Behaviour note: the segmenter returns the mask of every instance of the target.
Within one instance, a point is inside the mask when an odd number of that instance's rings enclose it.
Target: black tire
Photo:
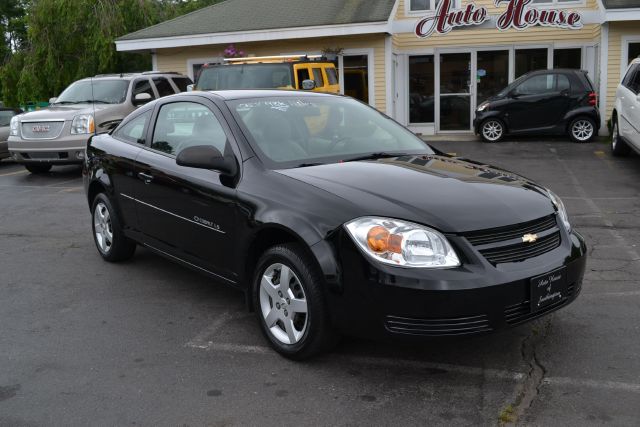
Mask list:
[[[612,154],[619,157],[628,155],[630,152],[630,148],[627,144],[621,137],[619,133],[619,128],[616,116],[612,120],[611,150]]]
[[[572,141],[578,143],[588,143],[595,137],[596,133],[596,126],[595,122],[592,118],[585,116],[581,116],[572,120],[569,125],[567,133]],[[582,136],[580,128],[584,128],[584,132],[587,132],[590,128],[590,134]]]
[[[51,170],[52,166],[51,164],[44,164],[35,163],[31,164],[26,164],[24,165],[25,167],[30,173],[35,174],[41,174],[49,172]]]
[[[120,221],[114,208],[108,197],[104,193],[100,193],[94,199],[91,210],[92,216],[91,220],[94,242],[99,253],[103,259],[109,262],[117,262],[129,259],[134,255],[136,248],[136,243],[124,235]],[[103,229],[107,228],[110,232],[111,236],[111,240],[110,244],[102,245],[96,232],[97,225]],[[98,219],[99,226],[96,222],[100,215],[95,211],[99,209],[104,216],[106,211],[109,219],[108,224],[102,222]]]
[[[252,290],[254,307],[262,332],[275,350],[285,357],[295,360],[304,360],[328,350],[337,343],[337,335],[331,325],[323,287],[321,274],[303,247],[297,244],[284,244],[272,247],[265,252],[258,261],[254,276]],[[299,340],[292,344],[284,343],[275,336],[267,325],[260,298],[261,290],[261,283],[263,276],[273,265],[283,265],[289,268],[295,275],[290,283],[299,284],[302,288],[306,302],[307,311],[306,316],[306,326]],[[270,310],[275,310],[276,303],[269,297]],[[283,310],[287,314],[284,303],[281,299]],[[274,281],[280,281],[278,276]],[[291,316],[293,322],[293,310]],[[277,323],[274,327],[280,327]]]
[[[495,143],[503,140],[506,132],[506,127],[503,121],[499,119],[495,118],[488,118],[482,122],[479,128],[479,133],[483,141],[489,143]],[[491,126],[492,131],[484,128]]]

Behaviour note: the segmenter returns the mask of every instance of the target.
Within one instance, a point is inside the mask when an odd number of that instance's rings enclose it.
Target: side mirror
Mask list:
[[[188,86],[187,84],[186,91],[188,92],[192,92],[194,89],[195,85],[193,84],[189,84]]]
[[[208,145],[201,145],[184,148],[179,154],[176,159],[177,165],[181,166],[204,169],[216,170],[223,174],[234,176],[237,172],[237,166],[234,155],[224,156],[219,150],[212,146]]]
[[[57,97],[53,97],[49,99],[49,104],[52,104],[56,102],[57,101]]]
[[[307,91],[312,90],[316,88],[316,84],[314,80],[306,79],[307,80],[303,80],[301,86],[302,90],[306,90]]]
[[[145,104],[151,101],[152,99],[151,95],[147,93],[140,93],[135,95],[133,102],[134,105],[137,106]]]

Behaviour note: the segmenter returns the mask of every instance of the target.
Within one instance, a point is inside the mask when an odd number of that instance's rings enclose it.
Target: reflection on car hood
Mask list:
[[[94,108],[93,104],[88,104],[83,104],[54,105],[49,107],[20,115],[20,120],[52,120],[57,119],[72,120],[75,115],[82,114],[88,114],[100,111],[117,104],[96,104]]]
[[[541,187],[522,177],[503,170],[472,162],[439,155],[421,155],[366,161],[349,162],[277,171],[282,174],[337,195],[356,206],[360,216],[373,215],[403,219],[432,226],[445,232],[461,232],[484,229],[525,222],[554,213],[553,205]]]

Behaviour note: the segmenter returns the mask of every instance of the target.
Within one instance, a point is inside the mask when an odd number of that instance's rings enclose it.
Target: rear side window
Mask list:
[[[563,74],[558,74],[557,77],[557,91],[569,91],[571,87],[570,84],[569,80],[567,76]]]
[[[167,79],[163,77],[154,77],[153,82],[160,97],[168,96],[174,94],[174,90]]]
[[[313,68],[314,80],[316,84],[316,87],[323,87],[324,85],[324,79],[322,73],[322,69],[320,68]]]
[[[335,68],[328,67],[326,68],[325,69],[326,73],[329,86],[330,85],[334,85],[338,84],[338,80]]]
[[[149,120],[151,116],[152,110],[149,110],[130,120],[124,124],[115,131],[113,136],[118,139],[133,143],[145,144],[145,140],[144,139]]]
[[[146,93],[150,95],[151,99],[155,99],[155,95],[151,87],[149,80],[145,79],[143,80],[138,80],[134,83],[134,87],[132,95],[132,100],[134,99],[136,95],[142,93]]]
[[[187,86],[191,84],[192,84],[192,82],[189,78],[185,77],[173,77],[171,78],[173,82],[179,90],[181,92],[186,92],[187,90]]]

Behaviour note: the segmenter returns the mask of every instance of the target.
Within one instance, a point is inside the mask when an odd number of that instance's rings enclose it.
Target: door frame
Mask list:
[[[473,113],[475,110],[475,91],[476,81],[472,77],[476,75],[476,50],[467,48],[446,48],[444,49],[436,49],[434,55],[434,82],[435,86],[434,97],[434,113],[435,129],[438,134],[469,133],[473,133]],[[441,54],[454,54],[456,53],[469,54],[470,62],[470,84],[469,88],[470,108],[469,114],[470,120],[469,130],[441,130],[440,111],[440,100],[441,96],[440,89]]]
[[[367,71],[369,99],[368,104],[374,108],[376,99],[375,94],[375,67],[374,48],[350,48],[348,49],[343,49],[342,53],[338,57],[340,93],[344,95],[344,56],[354,56],[367,55]]]

